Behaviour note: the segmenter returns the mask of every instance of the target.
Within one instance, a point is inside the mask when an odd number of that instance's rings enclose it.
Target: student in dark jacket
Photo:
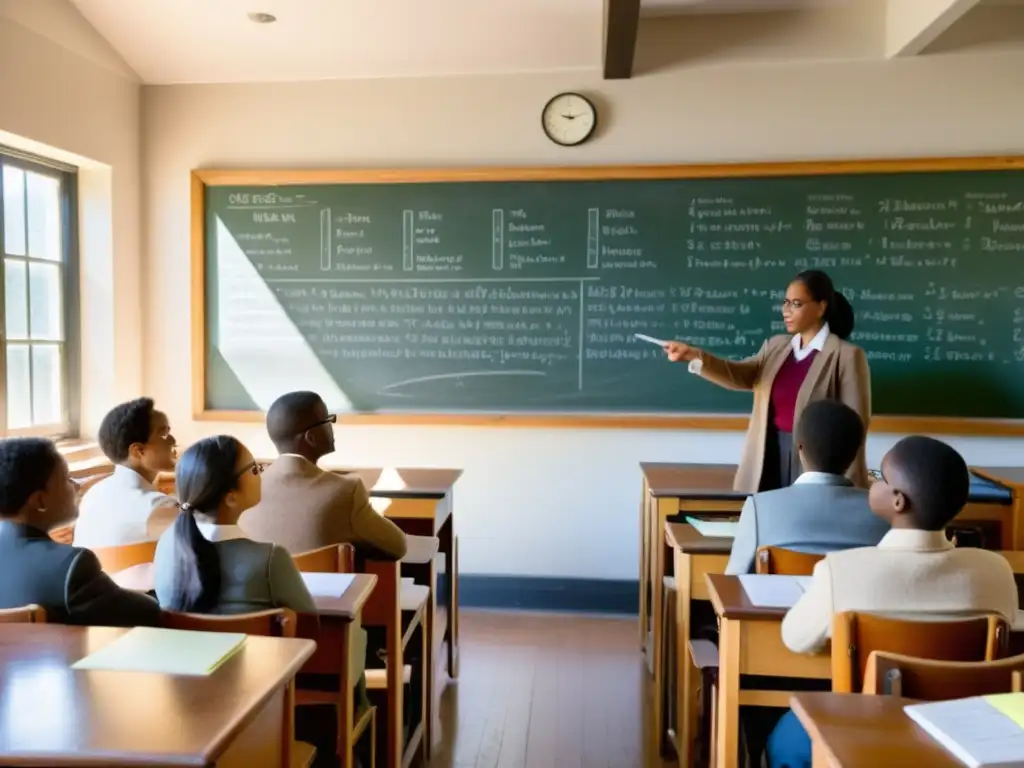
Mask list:
[[[50,529],[75,517],[77,509],[77,490],[70,477],[67,463],[50,440],[34,438],[0,440],[0,609],[15,608],[36,603],[45,608],[48,622],[85,625],[114,626],[156,626],[160,617],[157,603],[145,595],[119,588],[102,570],[99,561],[91,551],[53,542],[47,533]]]

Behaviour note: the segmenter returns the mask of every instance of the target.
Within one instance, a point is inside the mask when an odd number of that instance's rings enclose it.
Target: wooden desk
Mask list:
[[[972,474],[998,484],[1010,492],[1010,501],[1011,511],[1009,516],[1010,540],[1003,543],[1001,548],[1024,551],[1024,467],[972,467]]]
[[[674,620],[676,681],[671,681],[666,674],[660,678],[653,718],[660,739],[665,730],[663,704],[666,689],[673,692],[675,723],[669,723],[669,741],[674,745],[680,766],[691,766],[697,732],[699,677],[689,658],[688,641],[691,636],[691,609],[693,600],[708,601],[709,595],[705,575],[709,573],[722,573],[726,567],[733,539],[703,536],[687,523],[666,522],[664,526],[666,542],[672,548],[676,589],[676,608]]]
[[[447,676],[452,679],[458,678],[459,663],[458,584],[458,541],[454,531],[453,499],[454,485],[463,473],[460,469],[386,468],[331,468],[335,472],[358,474],[373,498],[391,500],[381,512],[408,534],[437,537],[446,575],[442,605],[438,605],[436,559],[425,564],[413,562],[415,557],[403,562],[403,571],[432,590],[427,615],[431,669],[435,670],[435,660],[447,643]],[[436,686],[438,695],[444,686]]]
[[[732,490],[735,465],[640,463],[643,485],[640,512],[640,642],[647,655],[648,665],[657,678],[660,663],[658,649],[663,607],[661,592],[666,569],[664,527],[667,520],[682,514],[711,513],[738,514],[747,495]]]
[[[248,637],[242,649],[209,676],[178,676],[117,671],[76,671],[70,665],[124,635],[126,629],[42,625],[0,625],[0,764],[32,766],[216,766],[220,768],[247,768],[251,766],[289,766],[293,738],[290,684],[303,663],[314,653],[315,644],[310,640]]]
[[[756,675],[763,678],[797,678],[831,680],[831,660],[829,652],[814,655],[794,654],[783,645],[780,623],[787,610],[758,607],[750,602],[737,577],[709,573],[706,578],[710,598],[719,620],[719,662],[716,718],[715,767],[720,768],[737,768],[739,755],[739,712],[742,705],[785,707],[789,705],[790,692],[778,690],[746,690],[742,688],[741,675]]]
[[[812,740],[813,768],[879,768],[883,766],[919,766],[923,768],[963,768],[963,764],[911,720],[903,711],[903,707],[915,701],[891,696],[821,693],[800,693],[791,697],[790,705]]]

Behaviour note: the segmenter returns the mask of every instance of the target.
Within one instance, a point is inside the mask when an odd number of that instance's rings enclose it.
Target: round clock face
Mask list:
[[[574,93],[563,93],[552,98],[545,106],[542,113],[542,126],[549,139],[562,146],[573,146],[581,144],[591,136],[596,126],[596,111],[593,104],[582,95]]]

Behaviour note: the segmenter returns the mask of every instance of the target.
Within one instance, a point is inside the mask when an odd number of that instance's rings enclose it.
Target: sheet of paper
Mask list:
[[[1002,768],[1021,768],[1024,764],[1024,729],[987,699],[1003,697],[975,697],[965,699],[906,706],[904,712],[945,748],[964,763],[972,768],[995,766]]]
[[[636,339],[662,347],[663,347],[670,342],[652,337],[644,334],[636,333],[634,335]]]
[[[749,599],[755,606],[773,608],[791,608],[799,599],[811,583],[811,577],[800,576],[747,574],[743,574],[738,576]]]
[[[301,573],[302,577],[312,596],[317,597],[340,598],[355,579],[353,574],[330,573]]]
[[[688,523],[703,536],[710,537],[735,538],[736,533],[739,523],[731,521],[715,521],[703,520],[699,518],[687,516],[685,521]]]
[[[241,648],[246,638],[246,634],[205,632],[139,627],[131,630],[117,640],[72,665],[73,670],[112,670],[182,675],[207,676]]]

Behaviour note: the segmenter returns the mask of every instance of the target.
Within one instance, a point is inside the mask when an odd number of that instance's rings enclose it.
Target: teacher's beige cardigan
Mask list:
[[[754,356],[738,361],[725,360],[706,352],[701,352],[700,376],[727,389],[753,391],[754,402],[744,446],[734,482],[734,489],[750,493],[758,492],[765,455],[766,437],[769,424],[770,400],[772,385],[779,370],[791,351],[791,336],[780,335],[768,339]],[[832,334],[827,338],[823,349],[814,359],[798,394],[794,417],[796,422],[808,403],[822,399],[834,399],[843,402],[859,414],[867,431],[871,416],[871,391],[869,365],[862,349]],[[867,487],[868,483],[864,446],[846,476],[859,487]]]

